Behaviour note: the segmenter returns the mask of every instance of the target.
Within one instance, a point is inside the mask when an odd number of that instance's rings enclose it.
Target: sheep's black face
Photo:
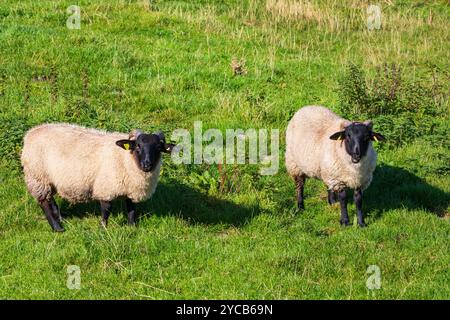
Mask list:
[[[137,136],[136,140],[120,140],[116,142],[116,144],[126,150],[131,150],[133,156],[137,164],[141,170],[145,172],[152,172],[159,162],[161,156],[161,152],[170,153],[175,145],[171,144],[166,144],[163,133],[153,134],[146,134],[142,133]]]
[[[330,139],[335,140],[344,140],[345,149],[347,153],[351,156],[352,163],[359,163],[362,158],[367,154],[367,151],[371,141],[375,141],[384,140],[384,137],[380,134],[376,133],[372,131],[372,123],[370,122],[362,123],[358,122],[354,122],[346,126],[344,130],[336,133],[331,136]]]
[[[158,163],[160,159],[161,153],[163,147],[163,143],[157,135],[153,134],[140,134],[136,140],[136,144],[133,153],[136,161],[139,165],[140,169],[146,172],[153,171],[154,168]]]
[[[350,125],[345,128],[345,143],[344,141],[346,152],[351,156],[351,160],[354,164],[360,162],[361,158],[365,156],[370,142],[370,129],[366,125],[359,123],[355,123]]]

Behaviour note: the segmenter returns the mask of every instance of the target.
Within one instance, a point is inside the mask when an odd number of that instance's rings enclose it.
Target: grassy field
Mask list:
[[[192,1],[88,1],[0,1],[0,298],[91,299],[450,299],[450,181],[449,106],[448,102],[450,47],[448,39],[450,8],[447,1],[378,1],[382,11],[381,29],[367,30],[366,1]],[[376,129],[388,137],[386,144],[376,144],[379,160],[374,180],[364,197],[368,228],[339,227],[339,207],[326,204],[326,190],[322,182],[309,180],[306,186],[306,211],[296,212],[294,184],[285,171],[283,155],[277,175],[260,176],[256,165],[225,165],[221,172],[213,165],[175,165],[166,156],[160,184],[154,197],[138,206],[140,216],[137,229],[126,226],[123,203],[117,202],[107,230],[101,229],[98,203],[71,205],[57,198],[65,218],[66,233],[52,233],[41,210],[25,189],[19,159],[24,131],[43,122],[71,122],[103,129],[127,132],[136,127],[149,131],[163,129],[168,137],[175,128],[193,129],[193,121],[202,120],[204,128],[279,128],[282,137],[289,119],[299,107],[310,104],[322,104],[346,116],[373,117]],[[81,271],[81,290],[67,289],[68,265],[78,265]],[[71,14],[66,11],[72,3],[81,7],[81,29],[68,29],[65,22]],[[369,290],[366,285],[370,265],[378,266],[381,273],[381,289]],[[368,93],[358,90],[354,69],[362,71],[362,81]],[[235,75],[230,66],[234,58],[244,73]],[[395,69],[402,69],[402,85],[396,86]],[[356,208],[350,204],[351,221]],[[285,147],[283,136],[280,145],[282,155]]]

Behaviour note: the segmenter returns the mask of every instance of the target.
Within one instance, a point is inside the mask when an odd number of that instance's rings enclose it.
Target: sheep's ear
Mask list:
[[[164,143],[163,146],[162,152],[167,153],[169,153],[170,154],[175,146],[175,144],[169,143]]]
[[[124,149],[125,150],[134,150],[136,142],[134,140],[122,139],[124,140],[120,140],[116,141],[116,145]]]
[[[385,137],[384,136],[380,134],[375,132],[371,132],[371,140],[374,141],[381,141],[385,140]]]
[[[345,137],[345,131],[340,131],[335,133],[329,137],[332,140],[343,140]]]

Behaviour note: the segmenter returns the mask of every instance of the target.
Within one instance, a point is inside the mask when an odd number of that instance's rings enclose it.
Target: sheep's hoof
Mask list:
[[[327,201],[330,206],[334,205],[334,204],[338,203],[338,201],[332,198],[331,199],[328,197]]]
[[[58,225],[54,225],[56,226],[53,226],[53,231],[56,232],[64,232],[65,230],[62,226]]]
[[[297,205],[298,210],[303,211],[305,208],[304,203],[300,202],[298,202]]]
[[[349,220],[347,219],[340,219],[340,222],[341,226],[345,226],[346,227],[350,225],[349,222]]]
[[[334,206],[340,203],[337,201],[328,201],[328,203],[330,206]]]
[[[106,229],[107,227],[107,221],[102,219],[100,222],[100,225],[104,228]]]

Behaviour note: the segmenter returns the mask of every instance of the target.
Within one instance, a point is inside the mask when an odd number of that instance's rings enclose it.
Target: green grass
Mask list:
[[[370,75],[383,63],[400,63],[407,78],[413,81],[420,78],[430,64],[448,71],[449,51],[448,35],[450,10],[447,1],[391,1],[392,5],[383,4],[383,29],[368,32],[365,23],[366,4],[356,1],[316,1],[298,11],[283,0],[284,7],[273,8],[264,1],[78,1],[82,11],[81,30],[66,29],[67,9],[72,1],[5,1],[0,5],[0,298],[84,299],[90,298],[157,299],[450,299],[450,230],[449,221],[450,185],[448,143],[440,143],[439,138],[427,136],[405,141],[399,146],[377,145],[379,160],[373,183],[363,199],[369,228],[340,228],[339,208],[327,206],[325,186],[319,181],[308,180],[306,187],[306,211],[298,214],[295,209],[294,185],[286,173],[282,156],[278,175],[261,177],[256,166],[227,166],[226,188],[219,188],[220,174],[215,166],[176,166],[166,159],[160,184],[154,197],[138,206],[140,217],[137,228],[126,227],[123,204],[117,202],[107,231],[99,227],[100,214],[97,202],[70,206],[57,198],[66,219],[64,234],[52,233],[39,207],[25,190],[19,159],[23,135],[27,129],[42,122],[63,121],[112,130],[127,131],[136,127],[146,130],[162,129],[168,134],[177,127],[192,130],[194,120],[202,120],[205,128],[279,128],[282,136],[292,114],[303,105],[319,103],[339,111],[339,80],[349,62],[359,64]],[[81,270],[81,290],[68,290],[66,267],[77,264]],[[382,279],[380,290],[368,290],[366,269],[371,265],[379,265]],[[230,64],[233,57],[245,59],[246,75],[233,76]],[[448,127],[449,104],[436,120]],[[212,179],[198,178],[207,171]],[[350,204],[351,220],[356,208]]]

